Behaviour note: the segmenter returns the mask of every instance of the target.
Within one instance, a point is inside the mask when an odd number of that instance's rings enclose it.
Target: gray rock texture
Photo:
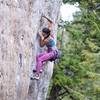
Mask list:
[[[61,0],[0,0],[0,100],[45,100],[47,95],[48,88],[53,71],[53,63],[49,62],[45,64],[43,73],[41,75],[41,79],[37,81],[38,80],[30,80],[29,76],[30,72],[30,69],[32,69],[32,64],[35,64],[35,58],[37,53],[44,50],[39,47],[37,35],[38,31],[40,31],[42,27],[47,25],[45,20],[41,21],[40,21],[42,13],[49,17],[53,20],[54,24],[52,32],[56,37],[57,24],[61,2]]]

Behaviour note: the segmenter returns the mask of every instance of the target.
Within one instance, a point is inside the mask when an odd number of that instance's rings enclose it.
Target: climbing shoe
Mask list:
[[[35,80],[39,80],[40,76],[37,74],[34,75],[29,78],[32,80],[37,79]]]
[[[43,71],[43,69],[41,69],[40,72],[41,74]]]

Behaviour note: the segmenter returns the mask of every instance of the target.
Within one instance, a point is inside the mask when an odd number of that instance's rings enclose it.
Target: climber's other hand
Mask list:
[[[44,40],[44,37],[40,31],[39,33],[38,33],[42,40]]]

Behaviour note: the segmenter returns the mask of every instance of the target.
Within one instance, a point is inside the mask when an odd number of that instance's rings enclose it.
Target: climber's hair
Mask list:
[[[45,28],[42,29],[43,34],[44,33],[46,33],[47,37],[46,35],[45,39],[49,37],[50,35],[50,31],[51,33],[50,29],[45,27]]]

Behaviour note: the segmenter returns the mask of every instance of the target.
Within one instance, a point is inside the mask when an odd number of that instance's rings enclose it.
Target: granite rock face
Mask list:
[[[40,31],[42,27],[47,25],[45,20],[41,21],[43,22],[40,21],[42,13],[46,15],[51,18],[54,22],[55,23],[53,28],[52,33],[56,33],[58,16],[59,16],[59,11],[61,3],[61,0],[0,0],[0,100],[45,100],[46,98],[47,93],[50,80],[52,75],[53,69],[53,63],[49,62],[48,61],[46,65],[45,63],[45,67],[44,71],[41,76],[41,79],[37,81],[35,80],[30,80],[29,76],[31,67],[32,67],[32,63],[35,63],[35,59],[37,52],[38,54],[41,50],[41,49],[38,44],[38,40],[37,35],[38,31]]]

